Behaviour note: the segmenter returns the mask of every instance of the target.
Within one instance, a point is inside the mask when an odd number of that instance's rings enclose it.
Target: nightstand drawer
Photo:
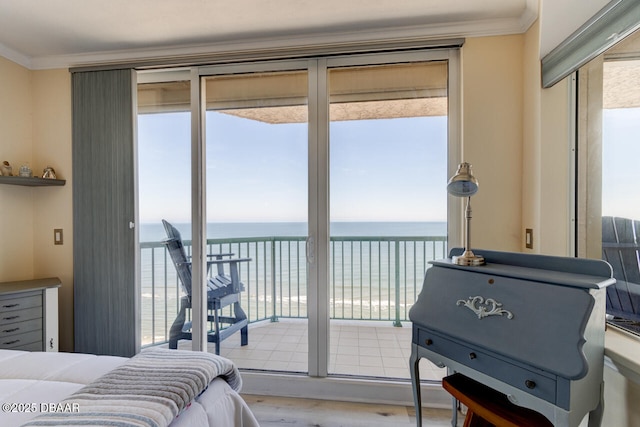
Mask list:
[[[43,325],[41,317],[36,319],[34,319],[0,326],[0,340],[2,340],[6,337],[23,334],[30,332],[41,330]]]
[[[31,351],[43,351],[43,346],[42,342],[37,341],[32,343],[25,344],[21,346],[12,348],[12,350]]]
[[[556,378],[550,374],[546,375],[515,365],[471,346],[464,345],[427,330],[419,329],[418,336],[418,345],[499,380],[551,403],[556,403]]]
[[[18,349],[21,347],[28,346],[34,343],[38,344],[40,350],[42,350],[43,337],[42,330],[38,330],[23,334],[10,336],[0,339],[0,348],[7,349]]]
[[[0,325],[6,325],[25,321],[35,319],[42,319],[42,307],[31,308],[22,310],[6,312],[0,314]]]
[[[0,314],[3,313],[32,308],[38,307],[42,307],[42,293],[25,296],[7,296],[0,298]]]

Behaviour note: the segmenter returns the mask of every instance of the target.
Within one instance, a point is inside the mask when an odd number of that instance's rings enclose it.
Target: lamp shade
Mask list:
[[[459,164],[456,174],[448,180],[447,188],[447,192],[453,196],[462,197],[468,197],[474,195],[478,190],[478,181],[473,175],[471,169],[471,164],[464,162]]]

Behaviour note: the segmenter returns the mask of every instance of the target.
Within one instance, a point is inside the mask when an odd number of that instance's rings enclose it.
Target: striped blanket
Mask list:
[[[205,390],[213,379],[220,376],[235,390],[239,391],[242,384],[238,370],[230,360],[209,353],[161,349],[152,349],[141,353],[120,366],[79,390],[49,410],[28,422],[23,426],[50,426],[54,425],[79,426],[162,427],[166,426],[197,397]]]

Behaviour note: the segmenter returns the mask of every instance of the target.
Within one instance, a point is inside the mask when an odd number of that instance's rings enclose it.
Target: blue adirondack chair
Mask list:
[[[607,287],[607,313],[621,319],[625,319],[636,323],[640,322],[640,221],[624,218],[605,216],[602,220],[602,258],[610,263],[613,269],[613,275],[616,280],[616,285]]]
[[[213,327],[207,332],[207,341],[215,344],[215,353],[220,355],[220,342],[239,330],[241,334],[241,345],[248,345],[248,322],[247,317],[240,304],[240,294],[244,289],[244,284],[239,280],[238,263],[251,261],[251,258],[229,258],[235,254],[216,254],[207,262],[209,271],[215,264],[213,275],[210,271],[207,280],[207,320]],[[180,233],[175,227],[165,220],[161,220],[168,236],[163,242],[167,249],[175,267],[185,295],[181,298],[180,309],[177,316],[170,329],[169,348],[176,349],[179,340],[183,339],[192,340],[191,321],[187,321],[186,313],[187,309],[191,309],[192,299],[192,266],[186,254]],[[221,316],[221,310],[226,307],[231,307],[232,316]],[[229,273],[224,272],[227,265]]]

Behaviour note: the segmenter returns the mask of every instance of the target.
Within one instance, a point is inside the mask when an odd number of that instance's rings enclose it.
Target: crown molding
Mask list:
[[[82,53],[80,54],[27,57],[0,45],[0,55],[32,70],[38,70],[124,64],[141,63],[152,61],[159,64],[166,60],[167,65],[175,65],[180,63],[181,58],[205,57],[207,55],[219,55],[261,50],[281,51],[285,55],[287,49],[314,46],[348,44],[385,40],[405,41],[415,39],[462,37],[476,37],[518,34],[525,33],[538,17],[538,0],[527,0],[526,7],[521,16],[508,18],[444,23],[344,32],[300,34],[267,38],[255,38],[236,40],[223,40],[213,43],[193,45],[178,45],[159,48],[150,48]]]
[[[32,66],[31,58],[16,51],[8,47],[1,43],[0,44],[0,56],[1,56],[11,61],[28,69],[33,69],[33,64]]]

